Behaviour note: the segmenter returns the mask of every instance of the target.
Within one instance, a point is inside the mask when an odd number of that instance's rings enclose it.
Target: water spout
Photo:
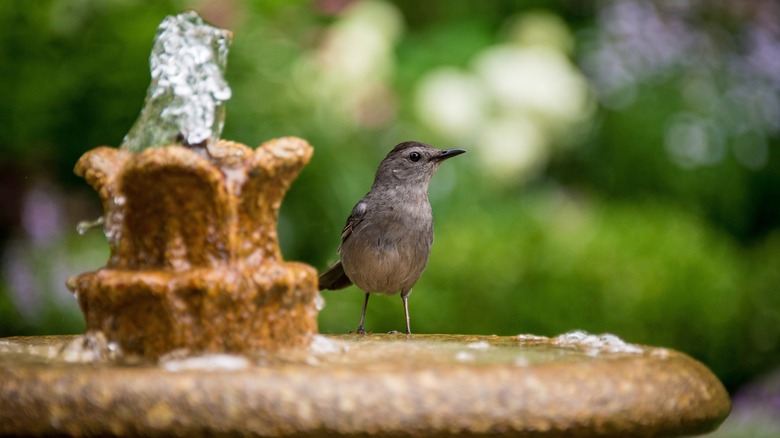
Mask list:
[[[145,104],[137,120],[123,140],[121,148],[133,152],[174,144],[195,145],[210,145],[219,140],[224,123],[225,103],[231,96],[231,90],[224,77],[229,46],[232,36],[231,32],[208,25],[194,10],[166,17],[157,29],[150,58],[151,82],[146,95]]]

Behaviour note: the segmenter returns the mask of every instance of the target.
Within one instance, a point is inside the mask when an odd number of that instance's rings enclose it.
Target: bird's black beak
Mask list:
[[[462,149],[448,149],[442,151],[438,154],[431,157],[429,161],[442,161],[455,156],[465,153],[466,151]]]

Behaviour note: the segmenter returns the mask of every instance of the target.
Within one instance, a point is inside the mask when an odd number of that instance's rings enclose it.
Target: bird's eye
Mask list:
[[[421,156],[421,154],[417,152],[412,152],[409,154],[409,158],[412,162],[416,162],[420,160]]]

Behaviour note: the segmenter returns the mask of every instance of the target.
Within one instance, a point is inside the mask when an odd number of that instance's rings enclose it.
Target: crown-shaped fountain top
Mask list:
[[[313,150],[305,140],[288,136],[266,142],[255,150],[234,142],[219,140],[224,112],[223,102],[231,95],[223,76],[230,33],[204,23],[193,11],[165,19],[158,29],[150,61],[152,78],[144,109],[120,148],[100,147],[84,153],[74,169],[99,193],[104,209],[104,229],[111,253],[105,268],[69,279],[68,287],[76,293],[89,331],[98,331],[127,351],[155,358],[173,350],[222,352],[227,351],[268,350],[305,345],[317,331],[317,279],[314,267],[282,261],[277,234],[277,220],[282,198],[302,167],[310,160]]]

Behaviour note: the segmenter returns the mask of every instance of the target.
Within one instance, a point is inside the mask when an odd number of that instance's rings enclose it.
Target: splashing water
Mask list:
[[[145,104],[137,120],[123,140],[121,148],[134,152],[176,143],[195,145],[215,143],[220,137],[224,123],[225,103],[231,96],[231,90],[224,78],[229,44],[232,36],[231,32],[208,25],[194,10],[166,17],[157,29],[150,58],[151,81],[145,100]]]
[[[486,341],[478,341],[467,344],[467,348],[477,350],[486,350],[490,348],[490,344]]]
[[[99,218],[93,221],[81,221],[78,223],[76,228],[79,235],[83,235],[90,230],[96,228],[103,226],[105,222],[104,216],[100,216]]]
[[[581,348],[589,355],[597,355],[603,352],[618,353],[640,354],[645,351],[636,345],[625,342],[617,336],[612,334],[603,334],[595,335],[579,330],[574,330],[551,339],[551,343],[556,346],[565,347],[571,346]]]
[[[458,351],[454,357],[457,362],[473,362],[475,359],[475,355],[466,351]]]
[[[326,302],[323,296],[318,292],[317,292],[315,296],[315,307],[317,311],[321,311],[325,308]]]
[[[175,372],[196,370],[203,371],[234,371],[243,370],[248,368],[253,365],[246,357],[237,355],[223,354],[203,354],[205,355],[181,358],[168,358],[161,360],[160,364],[166,371]]]
[[[316,355],[324,355],[329,354],[344,353],[349,350],[348,345],[340,341],[334,340],[321,335],[315,335],[312,339],[310,346],[311,352]]]
[[[102,332],[96,331],[88,331],[88,332],[75,338],[61,347],[57,355],[58,358],[66,362],[73,363],[84,363],[107,362],[113,361],[122,356],[122,351],[119,345],[114,342],[110,342]]]

